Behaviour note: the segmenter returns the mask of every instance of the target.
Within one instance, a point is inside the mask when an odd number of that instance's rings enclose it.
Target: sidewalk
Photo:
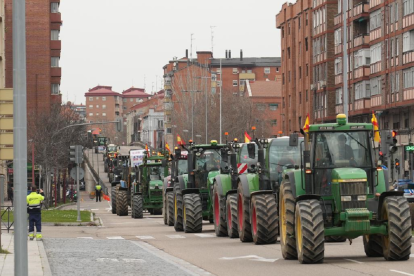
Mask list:
[[[52,275],[49,264],[44,247],[42,241],[32,241],[28,240],[28,267],[29,275],[34,276],[50,276]],[[10,252],[10,254],[0,254],[0,276],[14,276],[14,235],[11,233],[4,233],[2,232],[1,236],[2,248]]]

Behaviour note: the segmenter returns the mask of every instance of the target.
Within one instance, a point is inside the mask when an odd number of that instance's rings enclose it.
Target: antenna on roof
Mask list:
[[[213,54],[214,42],[214,28],[217,26],[210,26],[211,32],[211,51]]]
[[[191,33],[191,40],[190,55],[190,61],[192,61],[192,51],[193,37],[193,35],[195,34]]]

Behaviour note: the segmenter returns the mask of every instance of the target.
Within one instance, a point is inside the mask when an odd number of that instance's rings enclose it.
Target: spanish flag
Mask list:
[[[150,152],[148,148],[148,146],[146,143],[145,148],[145,149],[147,153],[147,157],[150,157]]]
[[[307,133],[309,132],[309,114],[307,114],[304,126],[303,127],[304,132]]]
[[[166,150],[167,149],[170,155],[170,152],[171,154],[170,148],[167,142],[165,145]]]
[[[380,136],[379,131],[378,122],[374,113],[374,111],[372,111],[372,120],[371,120],[373,125],[374,135],[374,140],[375,142],[379,142],[380,140]]]
[[[244,136],[245,143],[250,143],[250,142],[252,138],[248,135],[247,131],[245,131]]]
[[[184,143],[180,136],[177,134],[177,144],[179,145],[183,145]]]

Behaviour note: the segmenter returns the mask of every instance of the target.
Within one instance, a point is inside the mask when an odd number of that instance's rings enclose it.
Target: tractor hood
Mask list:
[[[162,180],[151,180],[149,183],[149,188],[152,189],[161,189],[163,187],[163,183]]]
[[[346,182],[350,180],[354,182],[356,181],[361,182],[367,181],[367,176],[366,172],[362,169],[358,168],[337,168],[332,170],[332,182]]]
[[[208,173],[208,179],[206,179],[210,182],[208,183],[212,183],[214,182],[214,178],[221,173],[219,172],[221,171],[212,171]]]

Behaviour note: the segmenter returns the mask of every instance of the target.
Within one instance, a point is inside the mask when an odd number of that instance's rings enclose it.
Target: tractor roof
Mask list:
[[[337,117],[337,122],[335,123],[317,124],[309,125],[309,132],[315,132],[324,131],[322,132],[331,131],[369,131],[373,130],[373,125],[370,123],[347,123],[346,120],[346,115],[344,114],[338,114]]]

